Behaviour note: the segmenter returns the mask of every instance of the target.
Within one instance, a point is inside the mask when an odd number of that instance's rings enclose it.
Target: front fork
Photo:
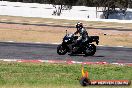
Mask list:
[[[70,48],[68,47],[66,43],[62,42],[62,47],[64,47],[68,50],[66,51],[69,52]]]

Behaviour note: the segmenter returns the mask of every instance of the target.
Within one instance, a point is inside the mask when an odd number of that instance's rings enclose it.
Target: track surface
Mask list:
[[[0,59],[30,59],[34,60],[35,58],[35,60],[39,59],[48,60],[67,60],[84,61],[90,61],[95,62],[100,61],[98,62],[102,61],[101,62],[103,61],[108,62],[114,62],[129,63],[131,62],[132,64],[132,48],[115,47],[99,47],[98,45],[97,50],[97,51],[95,55],[94,56],[90,56],[86,57],[82,55],[71,56],[67,54],[62,56],[58,55],[56,52],[57,45],[47,44],[41,44],[25,43],[14,43],[0,42]]]

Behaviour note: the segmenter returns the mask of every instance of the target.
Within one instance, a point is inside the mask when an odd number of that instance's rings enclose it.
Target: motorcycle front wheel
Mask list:
[[[68,52],[67,51],[66,47],[61,46],[63,45],[58,45],[57,49],[57,53],[60,55],[64,55]]]

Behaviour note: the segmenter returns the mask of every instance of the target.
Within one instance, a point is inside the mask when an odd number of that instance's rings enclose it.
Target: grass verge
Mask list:
[[[24,23],[35,24],[33,23],[38,24],[45,24],[54,25],[69,26],[75,26],[75,24],[79,21],[80,21],[85,24],[86,27],[101,28],[112,28],[110,29],[114,28],[119,30],[126,29],[132,30],[132,26],[131,23],[124,23],[110,22],[94,21],[89,21],[77,20],[73,20],[59,19],[47,18],[31,17],[26,17],[16,16],[0,15],[0,20],[2,22],[11,22],[20,23]],[[1,20],[2,19],[7,19],[5,20]]]
[[[81,65],[76,65],[58,64],[52,64],[40,63],[36,64],[30,63],[20,63],[4,62],[0,62],[0,87],[3,88],[79,88],[81,87],[78,80],[81,76]],[[103,80],[104,79],[117,79],[115,80],[121,79],[125,79],[132,80],[132,67],[126,66],[122,66],[104,65],[85,65],[84,68],[86,70],[89,72],[90,79],[94,80],[99,79]],[[132,86],[118,86],[114,87],[106,86],[91,86],[90,88],[112,88],[131,88]]]

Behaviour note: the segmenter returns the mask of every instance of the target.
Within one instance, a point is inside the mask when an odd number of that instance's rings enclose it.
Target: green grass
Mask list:
[[[79,80],[81,76],[81,65],[76,65],[58,64],[52,64],[40,63],[36,64],[30,63],[24,63],[0,62],[0,87],[3,88],[80,88]],[[117,79],[115,80],[121,79],[125,79],[132,80],[132,67],[126,66],[121,66],[103,65],[85,65],[84,68],[85,71],[86,69],[89,73],[90,79],[94,80],[99,79],[103,80],[104,79]],[[106,87],[102,86],[101,88],[115,88],[115,87]],[[90,88],[96,88],[94,87],[100,88],[100,85],[99,87],[95,86],[91,86]],[[123,86],[116,87],[117,88],[125,88],[127,87]],[[132,87],[132,86],[129,86],[126,88],[130,88]]]

